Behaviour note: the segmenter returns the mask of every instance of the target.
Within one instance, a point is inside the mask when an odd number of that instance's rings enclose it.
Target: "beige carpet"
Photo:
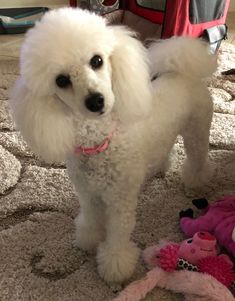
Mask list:
[[[36,159],[24,143],[14,128],[6,110],[9,89],[18,75],[18,61],[0,61],[0,195],[0,301],[9,301],[102,301],[111,300],[121,287],[117,285],[109,286],[99,278],[94,257],[74,248],[72,244],[74,231],[73,220],[79,210],[79,203],[70,184],[64,168],[58,167],[53,168]],[[211,149],[210,155],[216,166],[216,173],[209,185],[199,192],[196,196],[207,196],[211,201],[224,194],[231,193],[235,194],[235,76],[221,76],[219,71],[235,68],[235,47],[224,42],[219,60],[220,64],[218,72],[208,84],[215,103],[215,111],[211,133],[210,145]],[[133,238],[141,248],[152,244],[163,238],[179,241],[183,238],[179,228],[178,212],[183,209],[189,207],[192,195],[185,192],[181,181],[179,167],[184,156],[181,140],[179,140],[175,162],[165,178],[155,178],[148,180],[140,196],[137,223]],[[155,289],[146,299],[158,301],[183,300],[181,295],[172,294],[164,290]],[[132,279],[136,279],[144,275],[145,268],[140,259]]]

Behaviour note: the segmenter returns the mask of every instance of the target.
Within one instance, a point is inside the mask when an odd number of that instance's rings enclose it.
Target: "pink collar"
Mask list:
[[[74,153],[77,154],[81,154],[90,156],[98,154],[104,152],[108,147],[113,136],[115,131],[116,131],[116,127],[115,129],[111,131],[107,138],[103,141],[103,143],[98,146],[91,147],[87,148],[85,148],[81,146],[76,146],[74,150]]]

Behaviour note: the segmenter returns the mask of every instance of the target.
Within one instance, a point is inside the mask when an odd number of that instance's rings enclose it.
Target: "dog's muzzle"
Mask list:
[[[104,96],[102,94],[98,93],[91,93],[85,100],[85,105],[88,110],[92,112],[101,112],[104,107]]]

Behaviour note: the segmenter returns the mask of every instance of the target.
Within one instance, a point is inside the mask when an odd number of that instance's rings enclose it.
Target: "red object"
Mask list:
[[[106,6],[110,6],[115,4],[116,2],[116,0],[104,0],[104,2],[102,4]]]
[[[232,284],[235,279],[235,275],[233,271],[233,267],[231,263],[230,263],[222,256],[218,256],[216,257],[212,256],[210,257],[204,258],[200,260],[200,261],[197,265],[200,272],[206,273],[212,276],[227,287],[231,287]]]
[[[164,248],[160,249],[160,253],[159,255],[160,261],[159,259],[160,267],[163,269],[168,272],[172,272],[172,271],[176,270],[178,261],[178,253],[180,246],[177,244],[168,244],[170,245],[166,245]]]
[[[161,6],[161,9],[148,8],[138,4],[138,0],[119,0],[119,8],[123,10],[128,10],[135,14],[156,24],[162,25],[161,38],[165,39],[174,36],[188,36],[197,38],[203,35],[209,40],[211,44],[217,45],[214,50],[218,50],[221,40],[226,38],[226,30],[225,23],[230,1],[231,0],[165,0],[165,7]],[[70,0],[70,6],[77,7],[77,0]],[[113,3],[113,0],[106,0],[106,5]],[[158,4],[158,0],[154,1],[154,5]],[[206,32],[204,30],[210,30],[210,33]]]
[[[172,36],[185,36],[198,37],[202,35],[204,30],[214,26],[219,25],[225,24],[227,14],[230,0],[226,0],[225,3],[224,10],[221,17],[216,20],[213,20],[209,22],[201,22],[197,24],[192,24],[190,20],[190,0],[166,0],[166,5],[165,10],[161,11],[156,10],[143,7],[137,4],[137,0],[130,0],[126,2],[124,7],[136,14],[153,22],[154,23],[163,25],[162,38],[168,38]]]
[[[77,0],[70,0],[69,2],[71,7],[77,7]]]
[[[204,30],[213,26],[225,24],[227,14],[230,0],[226,1],[224,12],[223,16],[219,19],[208,22],[205,22],[197,24],[191,24],[189,16],[189,6],[190,0],[175,0],[173,1],[167,1],[164,23],[164,29],[162,35],[163,38],[167,38],[175,35],[180,36],[185,35],[193,37],[197,37],[201,36]]]
[[[203,240],[215,241],[215,236],[214,236],[208,232],[199,232],[198,235],[199,238]]]

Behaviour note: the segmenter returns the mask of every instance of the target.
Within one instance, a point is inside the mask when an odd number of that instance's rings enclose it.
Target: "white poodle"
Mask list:
[[[212,103],[207,89],[200,79],[214,72],[216,64],[203,43],[191,38],[176,38],[153,44],[148,51],[136,38],[134,33],[123,27],[108,25],[103,17],[78,9],[65,8],[48,12],[27,34],[21,53],[20,76],[13,90],[10,104],[13,117],[25,139],[34,151],[49,162],[66,161],[69,175],[78,192],[81,209],[76,221],[76,243],[78,247],[87,250],[97,248],[98,271],[105,280],[111,282],[119,282],[131,276],[140,252],[130,238],[135,225],[136,208],[139,191],[147,172],[156,172],[165,168],[168,157],[178,134],[183,135],[187,156],[183,171],[183,177],[186,184],[192,186],[201,185],[209,177],[208,162],[208,140],[212,114]]]

